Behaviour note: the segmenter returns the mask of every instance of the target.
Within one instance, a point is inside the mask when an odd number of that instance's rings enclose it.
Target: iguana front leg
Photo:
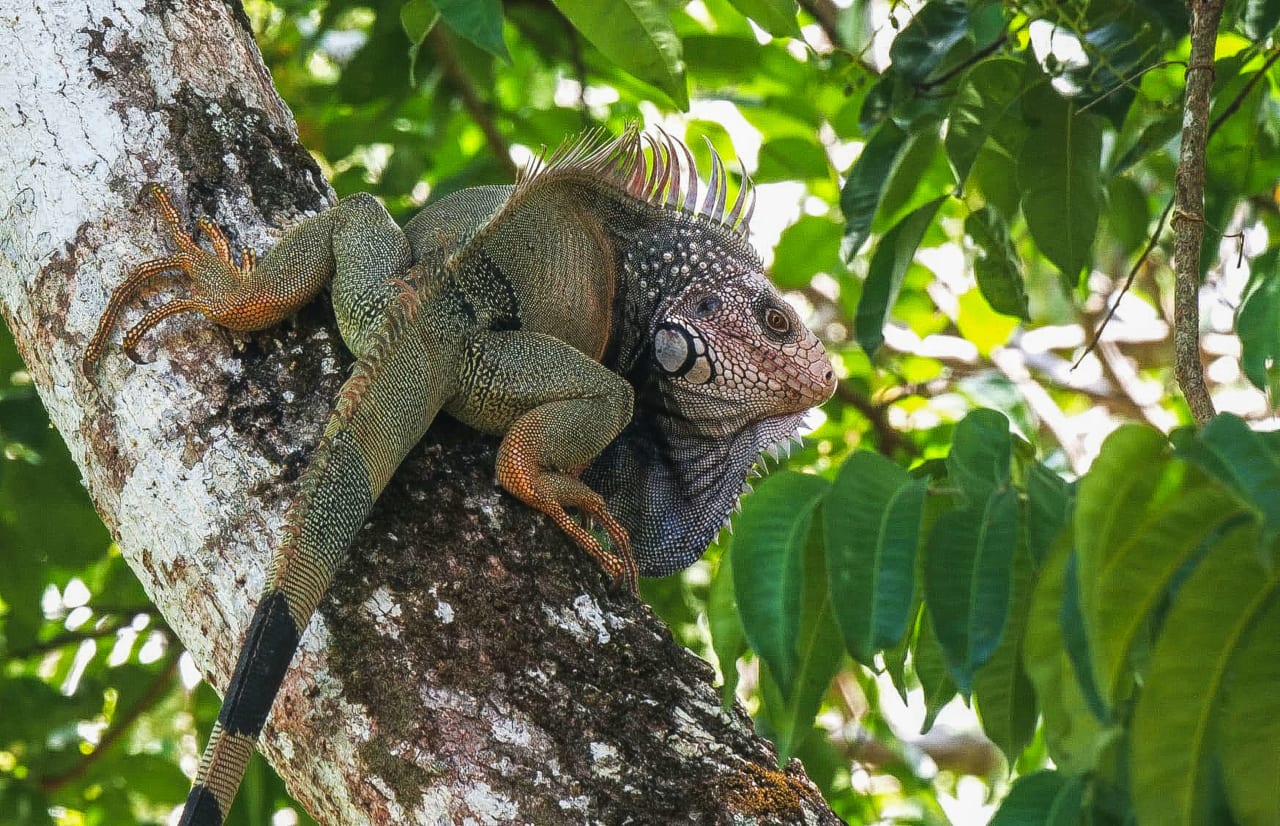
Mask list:
[[[412,260],[407,239],[372,195],[354,196],[298,225],[276,244],[260,263],[250,250],[243,250],[237,265],[225,234],[207,217],[197,223],[214,251],[203,250],[186,230],[163,185],[151,184],[146,191],[156,204],[178,252],[137,265],[114,291],[85,352],[82,365],[87,374],[102,355],[108,338],[126,307],[149,281],[164,274],[183,276],[190,286],[192,295],[160,305],[126,332],[121,346],[131,359],[138,361],[136,349],[143,336],[161,321],[178,313],[199,312],[224,327],[239,331],[263,330],[285,319],[314,298],[338,270],[346,275],[333,285],[340,329],[350,349],[359,356],[366,333],[380,326],[393,288],[388,277],[405,272]]]
[[[576,472],[597,456],[628,424],[633,410],[633,390],[628,382],[578,350],[554,337],[521,331],[475,332],[463,354],[459,394],[446,410],[477,429],[504,434],[495,469],[499,483],[519,499],[545,513],[617,581],[634,590],[639,576],[626,530],[608,510],[602,497],[576,477]],[[569,508],[598,522],[608,534],[613,550],[607,550],[600,540],[567,514]]]

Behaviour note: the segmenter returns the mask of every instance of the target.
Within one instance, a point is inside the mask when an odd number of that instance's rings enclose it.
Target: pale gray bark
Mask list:
[[[217,2],[159,4],[122,0],[26,4],[0,12],[0,266],[0,305],[53,421],[81,466],[93,498],[143,585],[214,686],[225,686],[285,510],[347,364],[327,309],[318,302],[282,328],[249,336],[232,335],[195,316],[164,323],[143,346],[152,363],[137,367],[112,349],[92,379],[79,373],[79,360],[112,286],[137,262],[170,251],[153,213],[136,199],[148,180],[169,183],[184,213],[210,215],[260,252],[291,222],[330,203],[331,191],[297,140],[291,115],[275,93],[241,12]],[[263,749],[301,803],[323,824],[837,822],[795,763],[782,773],[742,712],[721,713],[708,667],[673,643],[667,631],[637,600],[610,593],[601,574],[548,524],[497,490],[492,480],[493,444],[446,422],[407,462],[370,521],[302,644],[263,739]],[[141,304],[153,308],[163,297],[152,292]]]

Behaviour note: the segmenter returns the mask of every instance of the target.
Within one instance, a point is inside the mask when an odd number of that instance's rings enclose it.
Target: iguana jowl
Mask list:
[[[514,185],[465,189],[430,205],[400,229],[372,196],[356,195],[295,227],[258,263],[246,252],[237,263],[221,230],[207,219],[198,223],[213,252],[188,237],[163,187],[150,190],[180,251],[137,266],[115,291],[85,354],[85,368],[93,366],[127,303],[147,280],[169,271],[186,273],[193,295],[152,310],[123,337],[129,355],[149,329],[175,312],[198,311],[233,330],[258,330],[284,319],[330,284],[340,332],[357,359],[287,515],[285,537],[277,550],[180,823],[204,826],[222,824],[299,639],[344,553],[396,468],[441,409],[483,432],[503,435],[495,469],[502,487],[547,514],[614,577],[633,587],[637,573],[657,577],[688,566],[703,553],[735,505],[745,478],[761,452],[794,435],[806,410],[830,397],[836,383],[823,347],[763,275],[761,263],[746,239],[752,196],[746,184],[729,208],[725,170],[717,156],[702,200],[689,149],[665,134],[656,140],[631,129],[611,142],[588,134],[525,170]],[[608,537],[609,547],[566,513],[570,508],[598,522]]]

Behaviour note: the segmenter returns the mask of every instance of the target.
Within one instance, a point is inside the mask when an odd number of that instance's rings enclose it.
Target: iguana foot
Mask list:
[[[189,298],[172,300],[151,311],[125,334],[122,344],[124,352],[138,363],[137,346],[147,332],[165,318],[182,312],[200,312],[221,324],[236,329],[256,329],[267,326],[287,314],[243,288],[256,263],[254,252],[243,250],[238,264],[233,258],[231,246],[224,232],[208,218],[201,218],[197,227],[208,239],[214,252],[201,248],[192,235],[186,232],[164,186],[152,183],[145,191],[155,202],[175,244],[180,249],[177,253],[144,262],[133,268],[114,291],[85,352],[81,366],[88,373],[101,356],[107,339],[127,305],[147,282],[162,274],[184,274],[191,283],[194,294]]]
[[[633,554],[628,533],[612,514],[601,496],[584,483],[570,475],[540,468],[505,441],[499,453],[496,469],[499,481],[506,489],[526,503],[545,513],[613,578],[615,583],[634,593],[638,586],[638,567]],[[572,508],[601,525],[609,536],[612,551],[606,549],[599,539],[568,514],[565,508]]]

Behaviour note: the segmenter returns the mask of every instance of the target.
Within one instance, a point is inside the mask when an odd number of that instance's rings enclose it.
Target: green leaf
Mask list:
[[[1192,826],[1209,822],[1207,788],[1214,765],[1214,725],[1220,714],[1222,694],[1230,663],[1245,636],[1280,596],[1280,578],[1265,575],[1255,553],[1256,527],[1249,526],[1228,533],[1193,571],[1176,595],[1156,644],[1134,712],[1132,727],[1130,770],[1135,812],[1140,823]],[[1277,649],[1272,638],[1269,656],[1276,657]]]
[[[1187,440],[1178,432],[1178,455],[1195,463],[1236,491],[1260,516],[1264,528],[1262,544],[1267,547],[1280,531],[1280,460],[1261,434],[1254,431],[1240,418],[1231,414],[1220,414],[1203,427],[1197,439]]]
[[[430,0],[410,0],[401,7],[400,16],[402,26],[410,42],[410,46],[408,51],[410,64],[410,84],[416,86],[416,79],[414,75],[418,54],[427,36],[440,18],[440,12]]]
[[[915,210],[883,236],[875,249],[857,309],[855,323],[858,342],[868,355],[874,355],[883,342],[883,326],[888,312],[895,302],[907,270],[924,235],[945,198],[939,198]]]
[[[1180,134],[1182,127],[1182,113],[1171,114],[1149,123],[1144,127],[1133,144],[1112,165],[1108,173],[1113,176],[1119,176],[1154,151],[1163,147]]]
[[[838,252],[840,243],[841,229],[839,224],[825,217],[805,215],[784,231],[775,250],[774,260],[769,274],[772,281],[781,289],[795,289],[807,287],[812,277],[819,272],[835,273],[841,266]]]
[[[747,641],[769,668],[784,698],[790,699],[796,678],[798,663],[797,647],[804,589],[804,554],[815,510],[830,485],[820,477],[781,470],[769,476],[743,504],[743,511],[735,523],[737,531],[731,556],[734,589]]]
[[[732,707],[738,682],[737,660],[747,649],[746,639],[734,593],[732,565],[727,555],[732,553],[731,546],[723,552],[719,565],[710,585],[707,607],[707,619],[712,639],[712,644],[723,679],[721,690],[722,707],[727,710]]]
[[[1022,646],[1026,630],[1034,580],[1030,557],[1024,550],[1015,554],[1012,569],[1011,599],[1007,627],[991,659],[978,670],[974,684],[974,692],[984,732],[1003,752],[1011,767],[1034,735],[1038,715],[1034,689],[1023,667]]]
[[[653,85],[665,92],[681,110],[687,110],[689,103],[680,41],[672,26],[666,4],[657,0],[622,0],[612,3],[601,3],[596,0],[552,0],[555,5],[584,37],[611,61],[637,78]]]
[[[988,826],[1046,826],[1056,802],[1068,787],[1068,778],[1057,771],[1044,770],[1018,778],[990,821]]]
[[[955,190],[955,182],[941,146],[940,124],[932,119],[925,123],[913,125],[903,148],[886,182],[872,226],[872,232],[882,233],[913,211],[928,202]]]
[[[1149,630],[1148,618],[1164,598],[1185,566],[1192,563],[1206,542],[1215,541],[1223,524],[1247,513],[1241,503],[1227,491],[1212,483],[1183,489],[1150,511],[1139,528],[1111,554],[1099,571],[1092,603],[1095,614],[1086,621],[1086,627],[1095,630],[1090,647],[1099,686],[1114,706],[1121,697],[1122,681],[1128,673],[1129,654],[1140,634]]]
[[[1138,184],[1129,177],[1121,176],[1112,176],[1107,184],[1107,205],[1108,225],[1125,253],[1134,253],[1146,244],[1151,216],[1147,197]]]
[[[792,691],[782,691],[787,700],[780,714],[771,714],[778,753],[778,765],[782,769],[810,733],[823,697],[840,668],[842,657],[842,647],[839,629],[835,620],[823,560],[823,533],[820,525],[813,525],[805,548],[804,585],[796,644],[797,668]]]
[[[1007,150],[1016,150],[1021,141],[1008,133],[1017,135],[1024,130],[1017,105],[1022,96],[1026,64],[1019,59],[997,58],[981,62],[968,73],[957,90],[949,117],[945,147],[957,181],[964,184],[983,145],[992,137],[999,142],[1016,144],[1003,147]]]
[[[764,30],[777,37],[798,37],[802,34],[797,20],[798,8],[797,0],[730,0],[731,4],[745,16],[750,18]]]
[[[841,191],[840,207],[845,219],[845,235],[844,256],[847,261],[854,260],[869,236],[871,225],[890,175],[906,145],[907,133],[892,120],[885,120],[875,130],[851,168]]]
[[[951,450],[946,459],[949,480],[953,486],[957,487],[971,506],[979,506],[986,501],[992,490],[1009,482],[1011,471],[1012,445],[1008,419],[998,411],[981,408],[969,412],[956,427]]]
[[[1010,239],[1007,221],[993,206],[989,205],[970,214],[965,220],[965,231],[973,241],[977,249],[974,265],[975,274],[980,292],[994,311],[1026,320],[1029,319],[1028,299],[1024,287],[1020,260]]]
[[[1070,537],[1063,537],[1055,546],[1041,568],[1033,591],[1023,648],[1023,659],[1027,674],[1033,684],[1044,721],[1045,735],[1051,757],[1060,768],[1072,772],[1084,772],[1093,769],[1108,735],[1089,706],[1067,648],[1061,621],[1071,550]]]
[[[1280,266],[1280,247],[1274,247],[1251,264],[1257,284],[1246,296],[1237,313],[1236,328],[1242,347],[1241,364],[1243,372],[1252,384],[1259,389],[1270,393],[1272,400],[1280,399]]]
[[[784,136],[768,140],[760,147],[759,164],[753,179],[760,183],[797,180],[827,179],[831,173],[826,154],[821,146],[809,137]]]
[[[1275,688],[1280,685],[1280,599],[1272,598],[1260,611],[1252,627],[1246,632],[1232,656],[1229,676],[1224,688],[1220,727],[1222,773],[1230,805],[1239,823],[1261,826],[1280,826],[1280,747],[1280,693]]]
[[[1124,425],[1108,436],[1092,466],[1079,483],[1073,522],[1079,560],[1078,573],[1082,611],[1086,618],[1097,617],[1097,611],[1093,603],[1098,575],[1109,559],[1136,531],[1169,462],[1169,445],[1164,435],[1148,427],[1137,425]]]
[[[864,665],[873,666],[874,653],[898,642],[904,636],[914,603],[915,564],[927,479],[913,479],[905,470],[881,455],[861,450],[846,459],[822,508],[827,550],[826,561],[836,618],[849,652]]]
[[[1046,84],[1029,91],[1023,101],[1023,111],[1032,126],[1018,156],[1018,183],[1022,191],[1021,206],[1030,232],[1038,247],[1063,275],[1067,284],[1074,287],[1081,272],[1090,260],[1102,202],[1102,187],[1099,169],[1102,146],[1102,118],[1076,112],[1073,106]]]
[[[910,23],[894,38],[890,50],[890,59],[897,72],[909,83],[916,83],[925,79],[944,59],[952,47],[966,36],[969,26],[969,6],[962,0],[932,0],[913,16]]]
[[[489,53],[510,62],[510,57],[502,35],[503,14],[500,0],[431,0],[446,25],[457,34]]]
[[[1018,535],[1019,506],[1016,490],[1007,488],[993,490],[985,502],[941,514],[930,533],[926,547],[924,586],[934,630],[943,649],[950,675],[963,694],[972,690],[975,672],[993,656],[1004,633],[1011,603],[1011,568]]]
[[[1072,489],[1058,474],[1036,461],[1027,468],[1024,481],[1027,497],[1027,542],[1033,564],[1038,568],[1045,560],[1053,543],[1067,522],[1072,503]]]
[[[957,688],[949,673],[940,641],[934,632],[934,625],[926,608],[921,615],[918,635],[913,653],[914,666],[926,702],[926,715],[922,724],[921,733],[928,732],[941,709],[956,696]]]

